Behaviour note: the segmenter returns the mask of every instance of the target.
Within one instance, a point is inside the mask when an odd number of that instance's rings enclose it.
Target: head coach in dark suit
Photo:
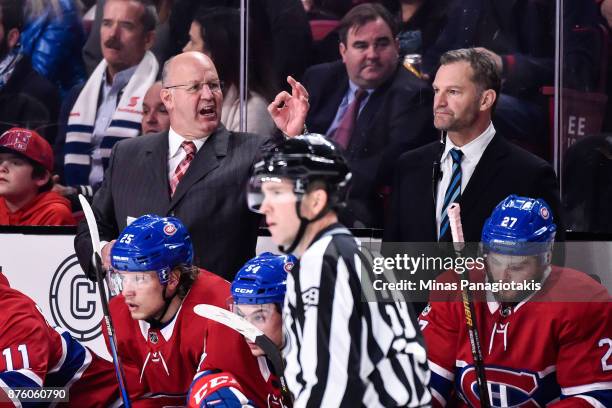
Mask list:
[[[447,52],[440,58],[441,65],[433,82],[434,96],[433,110],[435,127],[442,132],[441,142],[435,142],[402,155],[397,164],[390,208],[383,239],[388,242],[424,242],[451,241],[446,210],[451,202],[460,202],[464,236],[467,242],[479,242],[484,222],[497,204],[510,194],[542,198],[551,206],[555,220],[562,220],[557,179],[551,166],[545,161],[507,141],[512,135],[497,133],[491,119],[501,84],[500,74],[487,52],[476,49],[460,49]],[[563,239],[563,229],[561,221],[557,236]]]
[[[163,67],[161,98],[171,118],[169,131],[127,139],[114,146],[102,186],[93,198],[93,208],[103,244],[103,263],[108,266],[108,255],[115,239],[132,218],[151,213],[166,216],[176,216],[187,226],[194,244],[194,264],[207,269],[229,280],[250,257],[254,256],[259,220],[247,207],[245,187],[252,168],[263,145],[270,142],[270,138],[259,135],[228,131],[220,122],[223,99],[222,87],[215,67],[211,59],[200,52],[186,52],[170,59]],[[282,92],[275,100],[276,105],[269,110],[280,129],[291,136],[300,133],[308,107],[308,95],[302,85],[289,78],[293,93]],[[80,264],[89,276],[93,277],[91,241],[86,222],[80,223],[75,241],[75,248]]]
[[[435,140],[431,111],[432,93],[426,82],[418,78],[398,62],[397,26],[393,17],[382,5],[366,3],[355,7],[342,19],[339,28],[340,40],[339,49],[343,60],[312,66],[304,75],[303,82],[310,96],[310,108],[306,121],[309,130],[325,135],[343,147],[353,175],[353,181],[347,208],[340,215],[344,224],[350,226],[382,227],[383,220],[384,200],[391,184],[393,165],[400,154]]]

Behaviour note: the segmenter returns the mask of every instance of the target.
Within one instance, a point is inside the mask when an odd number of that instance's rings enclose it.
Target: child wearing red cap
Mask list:
[[[70,201],[55,192],[50,191],[53,185],[51,174],[53,170],[53,151],[48,142],[35,131],[19,128],[13,128],[0,135],[0,225],[76,225],[75,220],[72,215]]]

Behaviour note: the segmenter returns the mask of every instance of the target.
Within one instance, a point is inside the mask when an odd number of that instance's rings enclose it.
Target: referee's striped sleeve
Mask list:
[[[405,406],[412,407],[427,406],[431,397],[427,386],[429,379],[426,355],[417,330],[405,304],[385,303],[366,303],[361,301],[360,277],[355,267],[360,258],[346,259],[338,255],[337,245],[352,244],[353,252],[355,247],[352,237],[333,244],[329,236],[318,241],[309,249],[310,253],[317,251],[316,256],[304,256],[297,271],[293,271],[287,282],[287,294],[285,306],[285,321],[290,347],[286,350],[287,368],[286,375],[289,388],[294,395],[296,408],[303,407]]]

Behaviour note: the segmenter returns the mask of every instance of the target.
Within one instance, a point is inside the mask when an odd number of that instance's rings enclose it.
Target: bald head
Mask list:
[[[141,123],[143,134],[156,133],[168,130],[170,125],[168,113],[161,99],[161,92],[162,86],[161,81],[156,81],[149,89],[146,93],[143,100],[143,117]]]
[[[206,55],[197,51],[188,51],[172,57],[164,63],[162,73],[162,83],[164,87],[170,86],[174,85],[170,81],[171,76],[177,77],[171,73],[178,68],[179,70],[183,67],[188,66],[186,67],[197,65],[210,69],[212,66],[212,68],[216,74],[216,68],[212,60]]]
[[[219,78],[214,64],[210,58],[199,52],[192,51],[180,54],[165,62],[162,74],[162,87],[161,98],[169,114],[171,127],[184,138],[191,139],[199,139],[209,135],[216,130],[220,122],[223,97],[219,84]]]

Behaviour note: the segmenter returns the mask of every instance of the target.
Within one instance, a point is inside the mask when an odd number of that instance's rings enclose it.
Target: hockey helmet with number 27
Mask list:
[[[514,195],[510,195],[500,203],[496,207],[491,215],[485,222],[482,233],[481,240],[484,251],[510,255],[534,255],[546,253],[552,250],[557,227],[553,221],[551,209],[543,199],[536,199]]]

